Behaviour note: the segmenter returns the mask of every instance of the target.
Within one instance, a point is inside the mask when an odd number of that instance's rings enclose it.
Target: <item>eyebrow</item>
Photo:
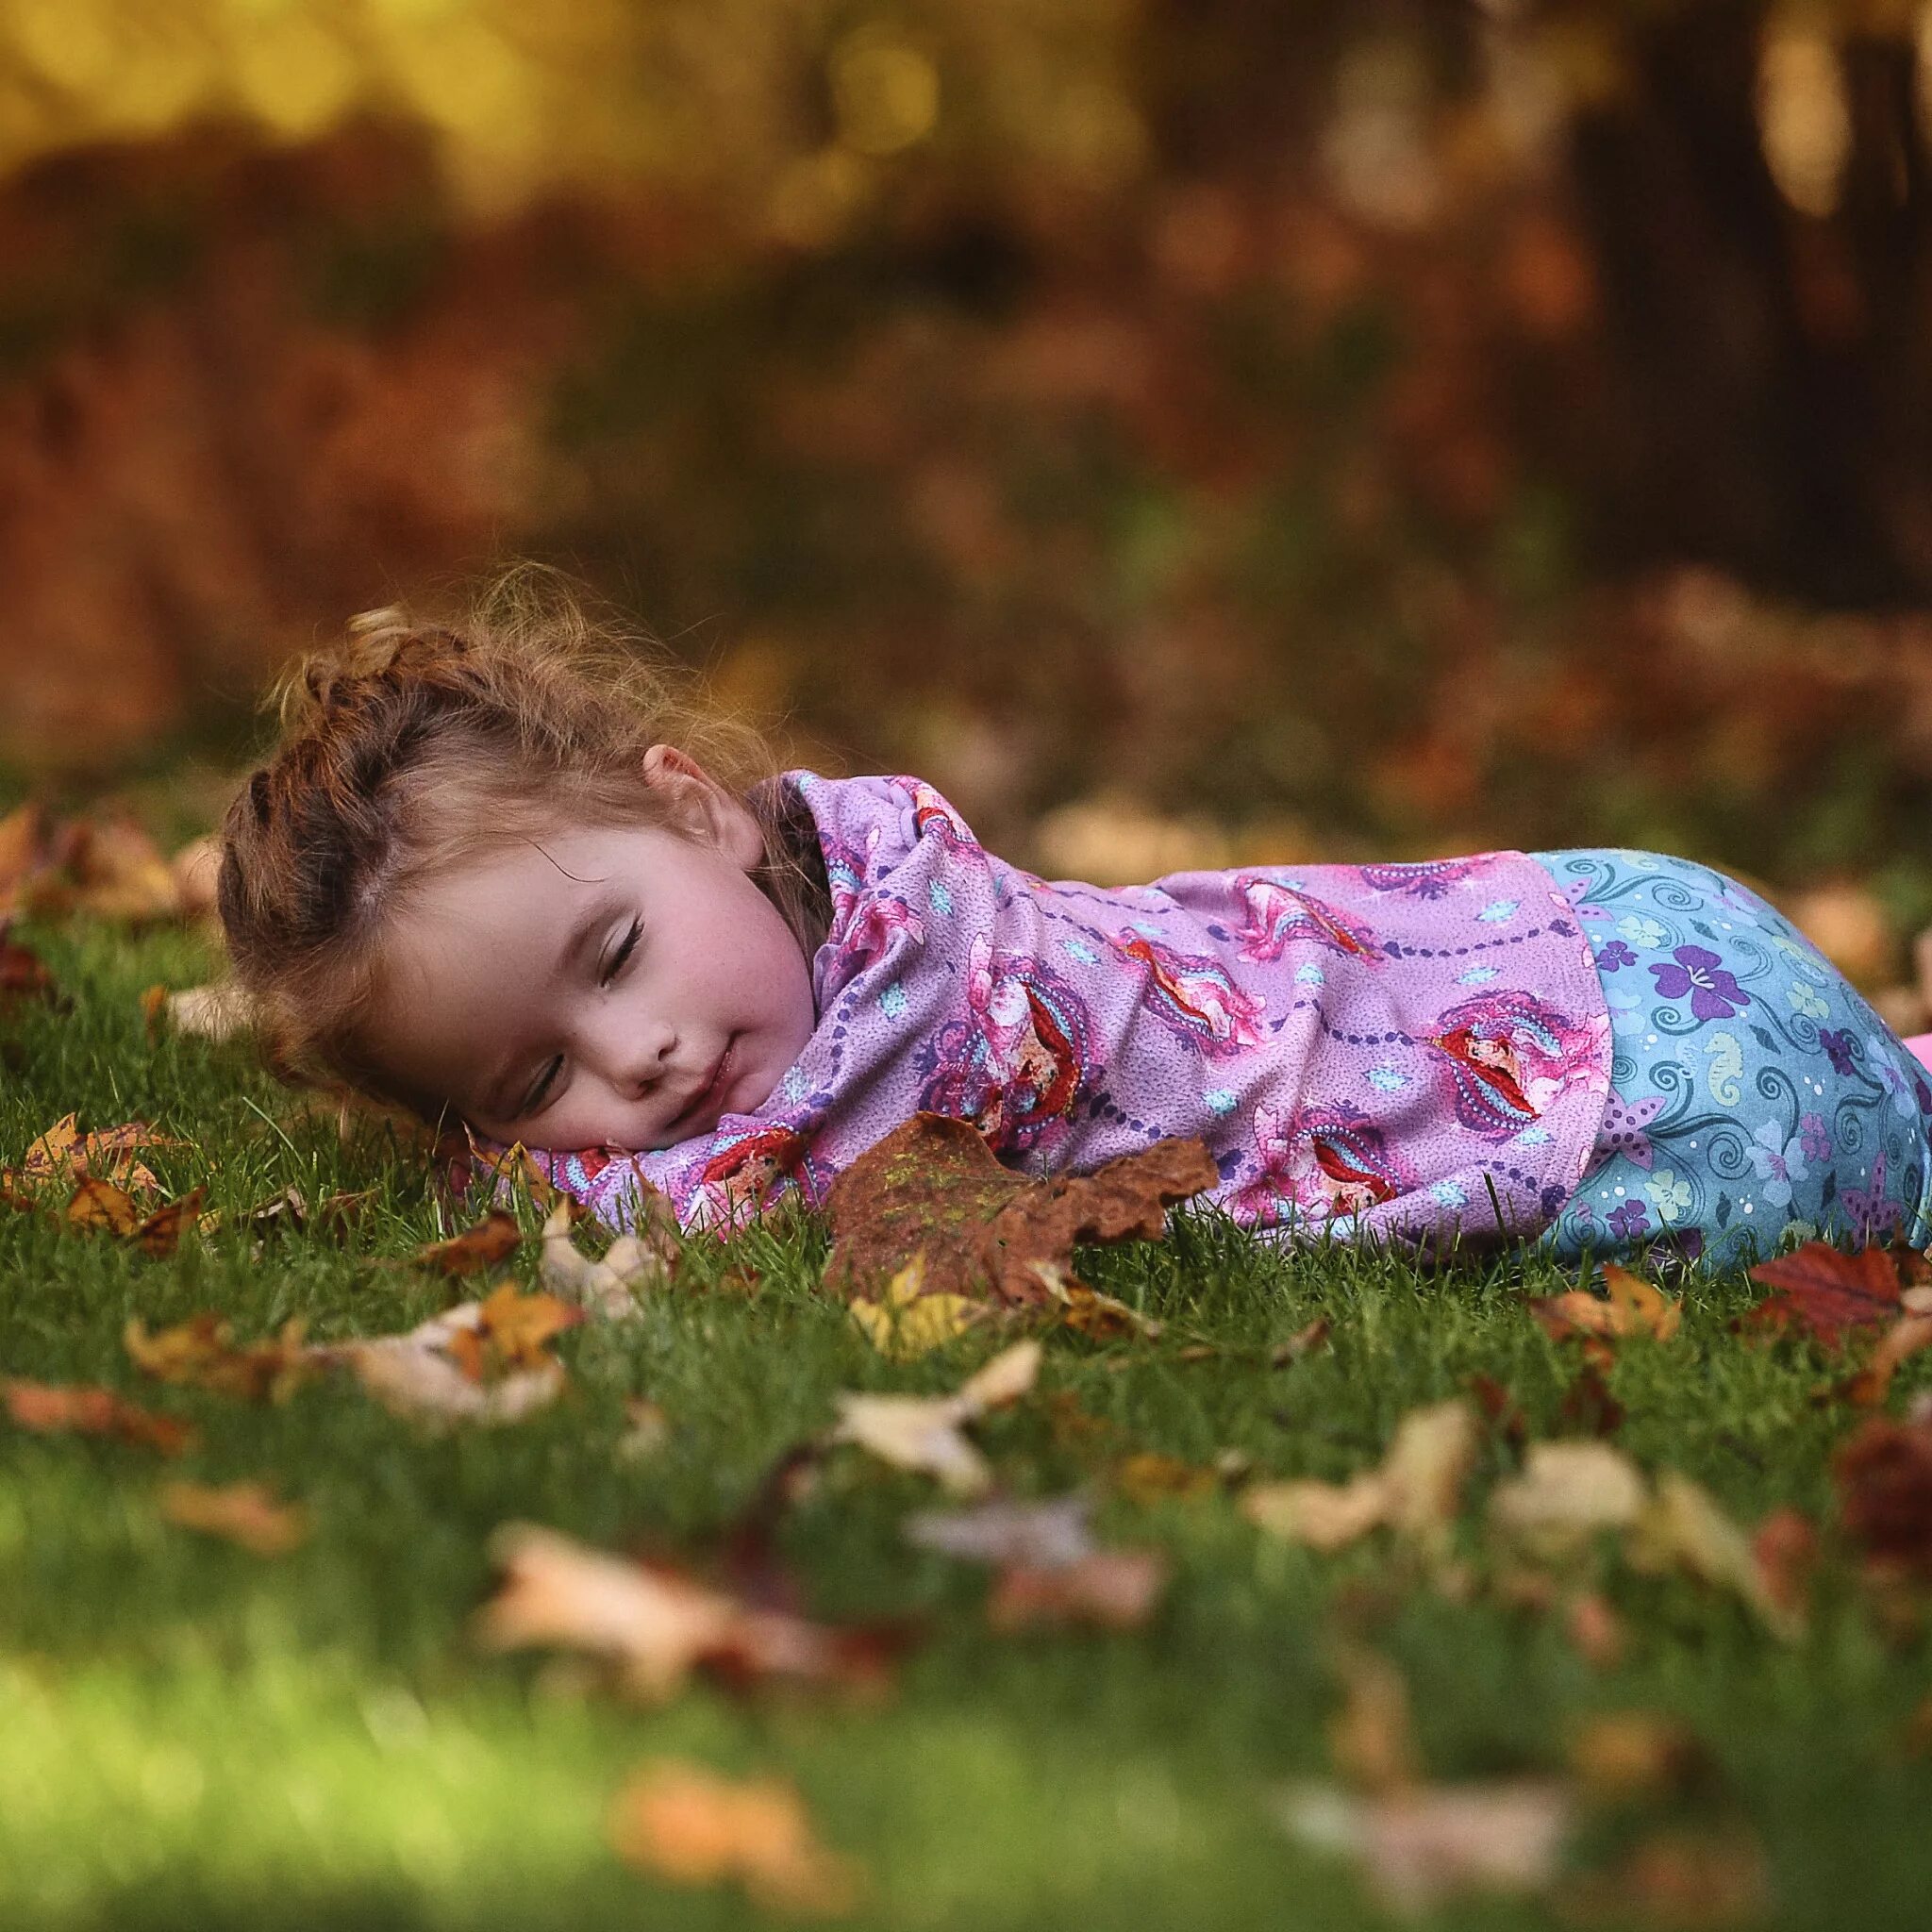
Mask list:
[[[558,958],[554,976],[562,979],[579,968],[583,958],[616,911],[615,902],[608,895],[600,894],[587,908],[571,932]],[[490,1112],[501,1116],[508,1113],[512,1106],[520,1107],[525,1093],[507,1094],[506,1090],[510,1084],[524,1056],[521,1048],[505,1056],[483,1091],[483,1104]]]

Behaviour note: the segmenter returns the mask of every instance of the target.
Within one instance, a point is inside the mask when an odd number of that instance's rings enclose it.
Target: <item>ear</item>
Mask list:
[[[747,808],[680,748],[662,742],[651,745],[643,760],[642,774],[647,785],[662,796],[680,829],[717,849],[741,870],[752,873],[767,857],[762,831]]]

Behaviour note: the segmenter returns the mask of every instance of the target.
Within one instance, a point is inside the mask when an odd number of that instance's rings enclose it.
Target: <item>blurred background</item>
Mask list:
[[[180,834],[210,821],[257,727],[251,706],[273,669],[360,609],[525,555],[579,574],[787,734],[788,756],[832,770],[912,769],[941,786],[995,848],[1056,874],[1141,879],[1176,866],[1607,842],[1659,846],[1742,871],[1799,915],[1907,1030],[1925,1024],[1909,942],[1932,919],[1932,6],[1716,0],[0,0],[0,761],[7,796],[122,794]]]

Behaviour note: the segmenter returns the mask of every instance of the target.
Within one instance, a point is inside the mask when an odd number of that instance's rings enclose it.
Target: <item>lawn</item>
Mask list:
[[[1677,1336],[1618,1341],[1606,1378],[1624,1413],[1614,1442],[1647,1473],[1681,1472],[1746,1530],[1787,1505],[1820,1527],[1805,1633],[1780,1639],[1734,1590],[1634,1565],[1610,1537],[1540,1567],[1503,1555],[1485,1510],[1524,1453],[1509,1428],[1486,1425],[1445,1555],[1378,1529],[1327,1554],[1261,1531],[1241,1511],[1243,1484],[1293,1475],[1339,1480],[1378,1464],[1403,1415],[1489,1379],[1515,1400],[1529,1442],[1575,1431],[1579,1347],[1549,1340],[1523,1302],[1575,1284],[1519,1257],[1426,1274],[1369,1254],[1269,1251],[1209,1216],[1179,1212],[1166,1242],[1081,1253],[1081,1276],[1166,1324],[1158,1338],[1045,1328],[1038,1387],[974,1429],[1007,1496],[1091,1492],[1100,1541],[1166,1554],[1168,1588],[1139,1628],[991,1630],[986,1569],[908,1542],[904,1519],[944,1500],[932,1480],[839,1446],[778,1518],[774,1544],[814,1619],[891,1625],[904,1644],[882,1698],[835,1687],[695,1680],[658,1706],[625,1699],[581,1658],[481,1648],[474,1619],[492,1593],[491,1532],[515,1520],[718,1576],[730,1535],[785,1453],[828,1430],[840,1390],[947,1392],[1014,1337],[975,1329],[916,1360],[888,1360],[818,1286],[824,1230],[789,1216],[723,1250],[693,1245],[675,1290],[648,1294],[640,1318],[565,1332],[562,1397],[516,1424],[435,1430],[389,1413],[346,1372],[317,1374],[277,1403],[144,1378],[122,1337],[216,1310],[252,1340],[300,1315],[318,1341],[400,1331],[469,1291],[407,1262],[477,1211],[441,1205],[421,1155],[295,1108],[241,1048],[147,1031],[142,991],[205,979],[213,962],[193,934],[65,925],[19,930],[52,968],[72,1010],[24,1001],[0,1022],[0,1162],[72,1109],[86,1129],[141,1118],[187,1142],[146,1157],[169,1196],[201,1183],[223,1224],[163,1259],[42,1212],[0,1210],[0,1374],[108,1388],[197,1432],[178,1457],[105,1437],[0,1426],[0,1921],[6,1928],[516,1927],[728,1926],[781,1920],[734,1884],[682,1886],[619,1858],[606,1819],[637,1767],[665,1757],[795,1785],[822,1841],[863,1868],[852,1925],[993,1928],[1383,1926],[1392,1916],[1356,1860],[1290,1835],[1286,1791],[1360,1777],[1374,1685],[1405,1684],[1419,1788],[1530,1777],[1581,1792],[1561,1869],[1526,1896],[1458,1895],[1424,1913],[1441,1925],[1924,1926],[1932,1915],[1932,1754],[1924,1719],[1932,1658],[1916,1598],[1873,1586],[1840,1529],[1831,1458],[1861,1417],[1814,1391],[1845,1371],[1807,1341],[1754,1340],[1730,1325],[1763,1291],[1740,1275],[1690,1278]],[[265,1557],[167,1519],[163,1482],[260,1479],[308,1513],[307,1541]],[[242,1218],[291,1184],[308,1198],[374,1189],[347,1233],[255,1233]],[[1574,1769],[1617,1715],[1668,1745],[1619,1778]],[[627,1454],[636,1397],[662,1409],[663,1441]],[[1578,1642],[1576,1598],[1608,1611],[1619,1643]],[[1924,1355],[1900,1370],[1891,1412],[1932,1381]],[[1326,1341],[1276,1367],[1278,1346],[1325,1316]],[[534,1238],[500,1272],[535,1286]]]

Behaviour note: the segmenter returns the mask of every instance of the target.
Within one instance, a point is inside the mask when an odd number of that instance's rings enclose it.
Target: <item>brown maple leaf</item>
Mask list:
[[[306,1541],[309,1527],[307,1512],[299,1507],[279,1502],[263,1482],[245,1480],[220,1487],[176,1481],[163,1486],[158,1498],[161,1513],[172,1522],[193,1530],[231,1541],[258,1556],[282,1555]]]
[[[282,1400],[312,1372],[311,1352],[302,1344],[306,1324],[301,1316],[289,1318],[275,1338],[247,1344],[234,1343],[231,1324],[211,1313],[201,1313],[185,1322],[150,1333],[138,1317],[127,1322],[123,1342],[131,1359],[145,1374],[162,1381],[200,1386],[252,1400]]]
[[[1655,1286],[1614,1263],[1606,1263],[1602,1271],[1606,1295],[1600,1298],[1583,1288],[1552,1297],[1531,1299],[1527,1305],[1531,1314],[1555,1341],[1581,1336],[1611,1341],[1642,1334],[1663,1342],[1675,1335],[1681,1321],[1681,1305],[1662,1295]]]
[[[1827,1347],[1838,1347],[1848,1329],[1890,1323],[1901,1314],[1902,1285],[1897,1262],[1890,1250],[1874,1245],[1847,1254],[1824,1241],[1809,1241],[1790,1254],[1751,1268],[1750,1277],[1776,1291],[1743,1318],[1750,1327],[1802,1328]]]
[[[925,1256],[924,1291],[1037,1305],[1050,1298],[1038,1270],[1041,1264],[1068,1271],[1075,1241],[1160,1238],[1168,1206],[1217,1185],[1219,1173],[1204,1142],[1173,1139],[1108,1162],[1091,1174],[1035,1179],[1001,1167],[982,1135],[969,1122],[922,1112],[874,1146],[833,1183],[825,1206],[835,1242],[825,1280],[838,1293],[874,1295],[918,1253]]]

